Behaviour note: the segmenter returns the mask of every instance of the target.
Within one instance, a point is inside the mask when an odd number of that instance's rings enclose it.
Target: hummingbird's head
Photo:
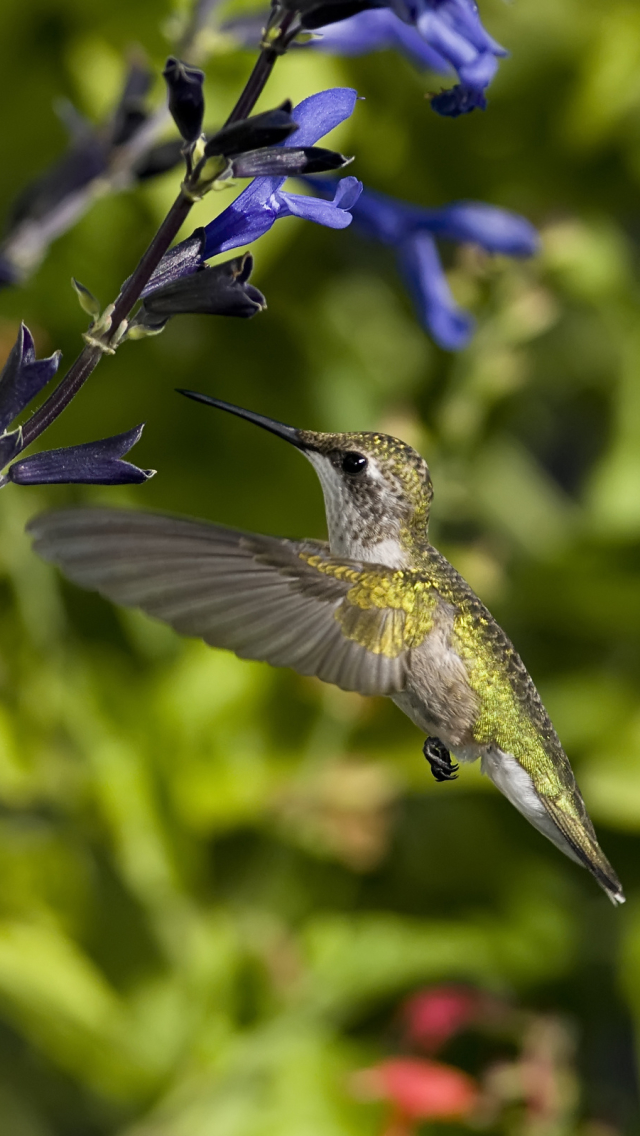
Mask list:
[[[433,490],[428,467],[423,458],[406,443],[385,434],[364,432],[334,434],[300,431],[303,451],[316,470],[323,489],[331,549],[336,553],[360,559],[400,566],[407,563],[407,554],[416,538],[425,541]]]
[[[338,555],[400,567],[410,563],[412,546],[426,541],[430,507],[433,493],[429,470],[423,458],[407,444],[388,435],[372,432],[330,434],[298,429],[199,393],[181,391],[190,397],[243,417],[289,441],[304,453],[317,472],[323,489],[331,551]]]

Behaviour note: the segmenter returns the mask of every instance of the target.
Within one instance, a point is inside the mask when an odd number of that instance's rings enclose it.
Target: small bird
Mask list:
[[[195,391],[181,391],[189,397],[251,421],[293,444],[307,457],[318,474],[324,494],[329,541],[292,540],[242,532],[199,521],[137,511],[102,508],[74,508],[42,514],[28,525],[39,555],[59,565],[71,580],[120,604],[135,606],[169,624],[177,631],[248,658],[290,668],[363,695],[388,695],[425,735],[424,752],[437,781],[453,780],[458,770],[450,755],[465,763],[481,758],[481,770],[525,817],[568,856],[589,869],[614,904],[625,902],[621,884],[599,845],[567,757],[527,670],[504,632],[458,572],[428,541],[428,524],[433,492],[427,462],[408,445],[383,433],[322,433],[298,429]]]

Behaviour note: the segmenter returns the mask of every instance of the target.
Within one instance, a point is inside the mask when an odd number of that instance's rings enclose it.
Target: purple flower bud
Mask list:
[[[279,107],[231,124],[222,128],[207,141],[204,152],[207,157],[217,155],[232,157],[248,151],[276,145],[285,141],[297,128],[297,124],[291,115],[292,107],[290,100],[285,100]]]
[[[164,285],[147,295],[132,325],[160,331],[170,317],[180,314],[208,314],[250,318],[266,307],[266,302],[262,293],[248,282],[253,266],[253,257],[249,253],[212,267],[201,267],[194,273]]]
[[[230,173],[236,177],[279,176],[292,176],[306,173],[323,172],[342,168],[353,160],[339,153],[319,147],[307,147],[300,149],[281,147],[268,147],[239,155],[230,164]]]
[[[143,430],[143,424],[127,432],[105,439],[70,447],[41,452],[15,462],[7,472],[7,479],[17,484],[62,484],[69,483],[117,485],[142,483],[154,475],[155,470],[142,470],[128,462],[119,459],[138,442]]]
[[[58,351],[48,358],[36,361],[34,341],[27,327],[21,324],[18,336],[0,376],[0,431],[4,431],[9,425],[54,376],[58,368],[61,355]]]
[[[204,111],[204,96],[203,92],[204,72],[173,57],[168,57],[163,73],[168,89],[169,110],[180,133],[187,143],[192,143],[200,136]]]

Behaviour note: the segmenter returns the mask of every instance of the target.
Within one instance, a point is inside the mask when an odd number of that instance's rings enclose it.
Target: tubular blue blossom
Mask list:
[[[452,296],[442,267],[434,237],[461,243],[475,243],[489,252],[519,257],[533,255],[539,248],[539,239],[536,230],[525,218],[506,210],[477,202],[455,202],[439,208],[420,207],[365,189],[352,209],[354,224],[363,234],[396,250],[400,270],[408,285],[420,320],[440,346],[449,350],[459,350],[469,341],[474,325],[472,317],[458,308]],[[305,182],[318,192],[331,193],[331,181],[308,177]]]
[[[355,55],[388,48],[398,48],[420,67],[427,67],[445,74],[455,71],[460,81],[456,86],[432,98],[431,106],[439,114],[455,117],[476,108],[484,109],[486,105],[485,91],[495,74],[498,58],[508,53],[483,28],[475,0],[390,0],[384,8],[363,11],[345,20],[318,29],[324,39],[316,41],[317,48],[347,55]]]
[[[196,271],[202,263],[215,255],[250,243],[266,233],[279,217],[298,216],[332,228],[343,229],[351,223],[351,210],[363,188],[356,177],[347,177],[331,184],[330,194],[326,193],[328,183],[322,182],[323,198],[316,198],[283,191],[286,176],[255,178],[230,206],[204,228],[197,230],[188,238],[166,253],[142,294],[143,298],[151,295],[157,288]],[[292,111],[298,128],[286,141],[297,149],[309,148],[352,114],[357,97],[356,91],[349,88],[333,88],[308,97]]]
[[[264,178],[257,179],[228,209],[205,228],[206,235],[203,258],[206,259],[215,255],[252,242],[269,230],[277,219],[293,215],[301,217],[332,228],[346,228],[351,222],[351,209],[361,191],[361,183],[354,177],[347,177],[338,182],[332,201],[285,192],[279,188],[286,179]],[[279,183],[277,188],[272,186],[274,182]]]
[[[332,228],[344,228],[351,223],[350,209],[360,193],[361,185],[355,177],[348,177],[339,182],[333,201],[319,200],[282,191],[286,177],[264,177],[255,179],[226,210],[205,227],[205,241],[203,259],[253,241],[268,231],[277,219],[292,215],[301,216]],[[349,88],[333,88],[308,97],[294,109],[293,116],[299,127],[287,140],[289,146],[299,148],[311,146],[354,112],[357,92]]]
[[[475,323],[472,317],[457,306],[451,292],[440,259],[435,242],[427,233],[420,233],[399,244],[397,249],[399,266],[413,300],[416,312],[422,324],[427,328],[438,345],[447,350],[459,350],[466,346],[474,331]]]

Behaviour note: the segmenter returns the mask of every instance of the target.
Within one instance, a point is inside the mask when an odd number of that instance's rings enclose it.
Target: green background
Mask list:
[[[428,206],[470,197],[521,211],[543,230],[543,252],[532,262],[483,257],[475,249],[445,249],[453,290],[479,321],[474,341],[457,357],[438,350],[419,328],[386,249],[290,218],[255,245],[255,283],[266,293],[269,309],[250,322],[182,317],[156,339],[126,345],[99,370],[45,440],[48,446],[86,441],[148,423],[132,460],[160,471],[149,484],[131,489],[7,488],[0,500],[0,1130],[9,1136],[370,1136],[382,1132],[383,1112],[350,1096],[349,1074],[399,1049],[392,1022],[401,998],[423,985],[457,979],[496,993],[536,1021],[556,1021],[570,1049],[557,1115],[536,1125],[515,1105],[487,1130],[537,1136],[633,1134],[640,1129],[633,1039],[640,1017],[640,342],[638,267],[640,164],[640,8],[625,0],[484,0],[483,22],[511,54],[500,66],[486,113],[451,121],[433,115],[423,95],[441,84],[391,53],[347,61],[299,51],[279,63],[261,106],[337,84],[354,85],[366,99],[334,139],[367,185]],[[42,507],[87,500],[179,511],[266,533],[319,537],[325,532],[321,494],[312,469],[276,438],[178,397],[175,386],[192,386],[303,427],[333,430],[382,428],[416,445],[429,461],[435,486],[433,537],[491,608],[523,655],[570,756],[602,842],[626,887],[627,907],[614,911],[591,878],[545,842],[471,766],[451,785],[436,785],[421,755],[422,737],[394,707],[212,650],[73,588],[31,554],[23,524]],[[168,50],[167,8],[153,0],[5,0],[0,9],[2,53],[0,207],[61,153],[65,137],[51,104],[64,96],[97,121],[116,99],[128,46],[142,44],[159,72]],[[86,324],[68,282],[73,273],[106,304],[130,271],[176,191],[176,174],[132,192],[98,200],[23,288],[0,294],[0,349],[6,355],[24,317],[43,354],[60,347],[70,362]],[[219,50],[207,63],[207,126],[223,121],[251,67],[251,54]],[[518,1044],[481,1033],[443,1056],[479,1076]],[[228,201],[212,194],[191,217],[202,225]]]

